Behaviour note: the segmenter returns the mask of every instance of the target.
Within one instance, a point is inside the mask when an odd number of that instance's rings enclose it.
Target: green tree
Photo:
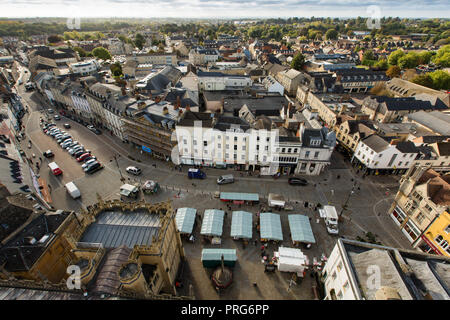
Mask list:
[[[405,55],[398,59],[398,66],[402,69],[409,69],[414,68],[418,66],[420,61],[420,57],[418,53],[414,52],[409,52],[409,53]]]
[[[98,47],[92,50],[93,57],[94,56],[100,59],[104,60],[108,60],[112,58],[112,57],[109,51],[103,47]]]
[[[325,34],[325,38],[328,40],[334,40],[338,38],[339,33],[334,29],[329,29]]]
[[[438,70],[430,73],[429,74],[433,82],[433,88],[437,90],[450,90],[450,74],[446,71],[442,70]]]
[[[291,68],[292,68],[298,71],[302,70],[303,67],[305,63],[305,56],[301,53],[297,53],[294,57],[291,63]]]
[[[398,64],[398,60],[405,55],[404,51],[400,49],[398,49],[390,54],[388,58],[388,63],[391,65],[396,65]]]
[[[83,48],[79,47],[74,47],[73,50],[77,52],[78,52],[79,56],[82,57],[86,57],[87,55],[87,53]]]
[[[120,63],[118,61],[110,66],[110,70],[111,70],[113,76],[115,77],[119,77],[123,75],[122,71],[122,67]]]
[[[433,80],[429,74],[427,72],[426,74],[422,74],[418,76],[411,80],[411,82],[421,85],[426,87],[433,88]]]
[[[50,35],[47,39],[48,42],[51,43],[57,43],[63,40],[60,36],[56,35]]]
[[[450,67],[450,44],[442,47],[438,50],[436,54],[433,58],[432,61],[436,64],[441,66],[442,67]]]
[[[401,73],[401,69],[398,66],[394,65],[388,68],[386,72],[386,75],[390,77],[390,78],[399,77]]]
[[[145,39],[142,34],[138,33],[137,33],[135,37],[134,44],[135,42],[135,46],[141,50],[142,50],[142,47],[143,49],[145,43]]]
[[[386,59],[382,59],[378,61],[373,65],[379,70],[387,70],[388,68],[388,63]]]

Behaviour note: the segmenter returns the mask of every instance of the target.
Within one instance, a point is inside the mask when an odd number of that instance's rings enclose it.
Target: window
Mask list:
[[[296,153],[297,153],[297,150],[299,149],[295,148],[294,148],[293,152]]]
[[[420,224],[424,221],[425,217],[420,211],[416,217],[417,222]]]
[[[227,152],[225,155],[225,158],[229,159],[227,158],[229,158],[229,154]]]
[[[309,158],[310,151],[306,151],[305,154],[305,158]]]
[[[237,154],[234,154],[234,160],[237,160]]]
[[[285,153],[286,148],[282,148],[282,153]]]
[[[195,140],[193,140],[193,145],[197,145],[197,141]]]
[[[314,158],[317,159],[319,155],[319,151],[316,151],[314,155]]]
[[[265,150],[268,151],[268,146],[265,146]]]
[[[337,298],[340,300],[342,300],[343,296],[342,291],[339,291],[337,295]]]
[[[183,143],[186,144],[187,144],[187,140],[185,139],[183,139]]]
[[[244,137],[243,140],[243,142],[246,142],[246,137]]]
[[[398,166],[401,166],[402,165],[402,161],[401,160],[398,164]]]
[[[245,151],[246,150],[246,146],[244,146],[246,145],[242,146],[242,151]]]
[[[268,138],[267,136],[266,141],[269,142],[270,140],[269,136]]]
[[[382,156],[382,154],[379,154],[380,159]]]
[[[226,144],[226,149],[229,149],[229,144]]]
[[[291,153],[291,150],[293,149],[289,148],[288,147],[288,151],[286,152]]]
[[[259,145],[257,145],[256,148],[256,150],[259,150]]]
[[[347,289],[348,291],[349,286],[349,282],[347,281],[346,281],[343,286],[344,290],[344,293]]]
[[[234,139],[235,143],[237,141],[237,137],[235,135]]]
[[[204,141],[203,143],[204,147],[207,147],[208,144],[207,141]]]
[[[340,263],[337,265],[337,270],[340,271],[341,271],[342,267],[342,262],[338,262]]]
[[[332,277],[333,281],[334,280],[338,277],[337,276],[336,272],[333,272]]]
[[[221,148],[221,144],[219,142],[217,146],[219,147],[217,148]]]
[[[227,134],[226,139],[227,140],[229,140],[229,136]]]
[[[260,139],[258,135],[257,140],[258,142]]]
[[[405,166],[408,166],[409,162],[405,162]]]
[[[241,160],[245,160],[245,155],[242,155],[241,158]]]

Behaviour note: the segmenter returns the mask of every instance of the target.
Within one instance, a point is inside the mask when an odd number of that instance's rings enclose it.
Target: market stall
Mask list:
[[[193,231],[195,223],[197,210],[194,208],[178,208],[177,211],[175,221],[176,219],[176,223],[177,229],[182,235],[191,235]]]
[[[210,209],[205,210],[201,228],[201,235],[210,240],[212,244],[221,244],[220,238],[223,232],[224,210]]]
[[[309,219],[307,216],[296,214],[288,215],[288,218],[291,236],[294,245],[297,245],[301,243],[310,244],[316,243]]]
[[[283,239],[281,223],[280,215],[274,213],[268,212],[264,212],[260,214],[260,237],[263,242],[272,240],[277,241],[282,241]]]
[[[259,195],[256,193],[245,193],[225,192],[221,192],[220,195],[220,200],[226,202],[232,202],[235,204],[248,204],[252,205],[256,203],[259,203]]]
[[[247,240],[252,238],[252,213],[244,211],[233,211],[232,216],[231,232],[230,235],[235,239],[245,239]]]
[[[234,267],[237,260],[237,256],[236,249],[209,248],[202,249],[201,259],[202,263],[205,268],[213,268],[221,265],[222,257],[223,255],[224,265],[230,267]]]
[[[273,253],[276,260],[278,271],[283,272],[294,272],[300,277],[304,277],[305,272],[308,268],[309,262],[307,256],[303,254],[303,252],[299,249],[283,247],[279,247],[278,251]]]

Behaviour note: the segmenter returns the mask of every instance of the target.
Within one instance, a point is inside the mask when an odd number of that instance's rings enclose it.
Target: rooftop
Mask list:
[[[158,213],[150,213],[142,210],[132,212],[110,211],[104,211],[98,215],[95,222],[88,227],[81,238],[80,242],[97,243],[102,243],[105,248],[117,248],[123,245],[131,249],[136,245],[151,245],[153,236],[157,236],[160,228],[160,221]]]

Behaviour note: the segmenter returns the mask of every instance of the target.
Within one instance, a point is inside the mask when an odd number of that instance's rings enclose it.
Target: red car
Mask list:
[[[89,155],[90,157],[90,153],[85,153],[83,154],[77,158],[77,161],[80,162],[87,158]]]

